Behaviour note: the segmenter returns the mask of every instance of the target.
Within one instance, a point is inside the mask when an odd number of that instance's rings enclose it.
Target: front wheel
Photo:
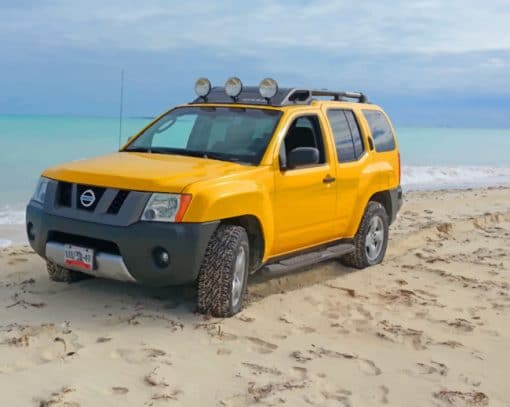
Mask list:
[[[388,215],[384,207],[378,202],[371,201],[368,204],[357,233],[353,241],[355,248],[354,252],[348,254],[343,257],[342,261],[345,265],[361,269],[370,266],[381,263],[384,258],[387,249],[389,230],[389,220]]]
[[[249,265],[249,243],[248,236],[244,228],[235,225],[221,224],[209,241],[199,273],[198,280],[198,312],[205,314],[209,314],[216,317],[229,317],[239,312],[242,307],[246,289]]]

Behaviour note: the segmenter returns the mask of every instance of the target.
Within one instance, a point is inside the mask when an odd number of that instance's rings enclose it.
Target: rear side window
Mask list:
[[[352,111],[336,109],[328,110],[327,114],[333,133],[337,152],[338,162],[350,162],[358,160],[364,154],[364,147],[357,122]]]
[[[379,111],[369,110],[363,110],[363,113],[369,125],[373,139],[375,144],[375,148],[377,152],[382,152],[391,151],[395,149],[395,142],[393,133],[390,125],[386,117],[383,113]]]
[[[344,111],[346,115],[348,121],[352,136],[356,157],[358,160],[362,156],[365,150],[362,138],[360,133],[359,126],[353,112],[351,111]]]

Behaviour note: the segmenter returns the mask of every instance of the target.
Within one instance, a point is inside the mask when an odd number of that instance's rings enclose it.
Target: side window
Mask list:
[[[160,124],[153,136],[152,143],[152,147],[175,148],[181,148],[183,149],[187,147],[189,139],[197,118],[197,114],[188,114],[186,115],[178,116],[175,120],[171,120]]]
[[[391,151],[395,149],[395,143],[394,136],[389,123],[387,119],[383,113],[379,111],[371,110],[363,110],[363,113],[368,123],[371,130],[372,136],[374,140],[375,148],[377,152],[382,152]]]
[[[336,110],[328,110],[327,114],[334,136],[338,160],[340,162],[350,162],[356,160],[356,156],[350,128],[347,118],[344,111],[334,109]]]
[[[364,143],[360,132],[358,123],[353,112],[351,111],[344,111],[348,121],[353,141],[356,158],[357,160],[362,156],[365,151]]]
[[[338,161],[341,162],[350,162],[358,160],[363,154],[365,150],[358,124],[353,112],[349,110],[332,109],[326,112],[333,132],[336,146]]]
[[[323,138],[318,118],[318,117],[314,115],[312,116],[303,116],[294,120],[289,129],[280,150],[280,163],[284,168],[286,165],[286,158],[293,149],[300,147],[313,147],[319,149],[319,164],[325,163],[325,158]]]

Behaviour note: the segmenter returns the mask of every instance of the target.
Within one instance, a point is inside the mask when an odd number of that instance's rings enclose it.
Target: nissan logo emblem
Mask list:
[[[82,206],[87,208],[93,205],[96,199],[96,197],[93,191],[94,190],[88,189],[83,192],[80,196],[80,202]]]

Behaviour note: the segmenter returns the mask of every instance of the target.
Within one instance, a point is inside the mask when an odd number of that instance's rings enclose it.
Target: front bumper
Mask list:
[[[127,226],[118,226],[92,222],[55,215],[45,211],[42,206],[32,201],[27,208],[26,217],[28,238],[31,246],[42,257],[67,267],[63,263],[63,244],[68,243],[95,249],[95,269],[89,274],[127,281],[135,281],[146,285],[159,286],[185,284],[196,280],[206,247],[219,222],[195,223],[138,222]],[[169,265],[164,268],[157,265],[154,255],[155,250],[160,248],[168,251],[170,260]]]

